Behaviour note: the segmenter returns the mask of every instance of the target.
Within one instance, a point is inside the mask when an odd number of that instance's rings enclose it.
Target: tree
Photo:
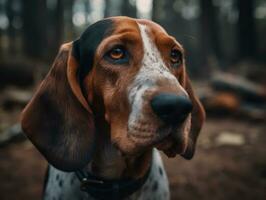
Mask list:
[[[200,20],[200,38],[201,58],[201,65],[205,66],[209,65],[208,61],[209,57],[212,57],[216,59],[221,58],[222,55],[220,46],[219,41],[219,29],[218,22],[214,6],[212,0],[200,0],[200,7],[201,11]]]
[[[47,55],[49,59],[49,57],[54,57],[56,53],[57,53],[59,48],[62,43],[63,38],[64,22],[64,5],[63,0],[55,0],[56,3],[54,9],[50,10],[49,9],[48,31],[49,29],[48,45],[49,51]]]
[[[39,58],[43,59],[45,57],[47,48],[47,14],[46,1],[42,0],[25,0],[27,1],[23,1],[22,7],[23,13],[22,11],[23,25],[23,29],[24,47],[24,51],[27,56],[34,58]]]
[[[136,18],[137,14],[136,5],[136,1],[132,1],[132,2],[131,4],[130,0],[124,0],[122,4],[121,11],[121,13],[122,15],[131,17]]]
[[[7,30],[11,41],[15,41],[16,31],[13,24],[15,16],[14,10],[12,9],[14,2],[14,0],[10,0],[6,2],[6,12],[8,19],[9,23],[8,30]],[[14,54],[15,52],[15,45],[17,45],[13,42],[10,42],[9,47],[9,53]]]
[[[179,25],[180,26],[182,22],[180,22],[180,16],[179,16],[174,8],[174,5],[175,1],[154,0],[153,0],[153,4],[152,19],[156,22],[163,25],[164,27],[168,32],[169,33],[175,36],[181,33],[179,32],[181,31],[177,30]]]
[[[104,15],[105,17],[116,16],[121,15],[122,1],[128,1],[126,0],[105,0],[105,8]]]
[[[239,14],[237,26],[238,43],[238,47],[239,55],[240,59],[250,58],[254,58],[256,56],[257,52],[257,48],[256,33],[255,29],[254,10],[254,1],[252,0],[238,0],[237,2],[237,6],[239,10]]]
[[[65,0],[64,3],[64,14],[65,18],[64,25],[64,34],[63,32],[64,38],[70,39],[68,38],[73,39],[75,34],[74,33],[74,25],[72,20],[73,14],[73,8],[74,0]]]

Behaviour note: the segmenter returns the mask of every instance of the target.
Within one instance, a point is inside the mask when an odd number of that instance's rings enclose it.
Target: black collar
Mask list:
[[[104,180],[89,173],[81,170],[79,170],[75,172],[77,176],[81,183],[81,190],[88,193],[88,194],[97,199],[102,200],[106,199],[113,200],[120,200],[125,198],[129,196],[135,192],[143,186],[149,176],[151,169],[151,165],[149,169],[146,173],[142,178],[136,179],[131,179],[109,180]]]

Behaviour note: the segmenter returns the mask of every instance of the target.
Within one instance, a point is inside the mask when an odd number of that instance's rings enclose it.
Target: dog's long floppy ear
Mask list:
[[[52,165],[57,168],[64,171],[74,171],[85,166],[91,158],[93,148],[95,131],[93,115],[91,110],[89,107],[87,102],[82,94],[78,79],[78,74],[77,73],[79,65],[72,52],[72,43],[62,45],[60,50],[49,73],[42,82],[37,91],[22,113],[22,127],[27,136],[48,161]]]
[[[189,159],[190,159],[194,156],[197,139],[203,124],[205,120],[205,111],[201,103],[197,97],[194,93],[190,80],[184,67],[182,75],[181,74],[180,82],[183,87],[187,92],[193,104],[193,109],[191,115],[191,125],[190,132],[188,136],[188,142],[187,147],[184,153],[182,154],[181,154],[184,158]]]

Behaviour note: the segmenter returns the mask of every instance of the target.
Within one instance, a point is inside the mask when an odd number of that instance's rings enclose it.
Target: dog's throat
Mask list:
[[[145,175],[145,174],[149,169],[151,162],[152,154],[152,150],[149,150],[137,156],[133,156],[127,157],[123,156],[110,142],[109,144],[105,144],[97,145],[96,152],[94,157],[90,165],[88,170],[94,175],[102,178],[108,180],[116,179],[131,178],[139,178]]]

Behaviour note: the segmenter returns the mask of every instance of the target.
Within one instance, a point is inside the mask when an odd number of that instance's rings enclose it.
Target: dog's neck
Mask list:
[[[99,128],[97,133],[98,137],[96,144],[95,152],[93,160],[91,162],[89,171],[95,175],[104,179],[113,179],[134,178],[138,178],[143,177],[148,170],[150,166],[152,157],[152,150],[150,149],[143,152],[138,155],[128,157],[123,155],[112,143],[110,138],[110,134],[107,129],[103,130]]]

